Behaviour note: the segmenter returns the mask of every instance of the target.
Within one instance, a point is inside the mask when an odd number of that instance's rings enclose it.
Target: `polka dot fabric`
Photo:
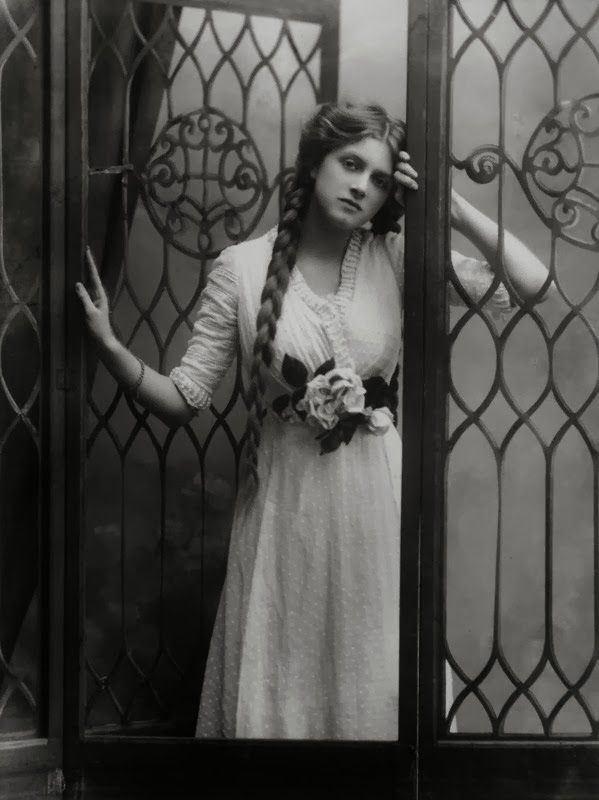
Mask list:
[[[226,576],[210,648],[197,722],[198,737],[349,739],[396,740],[398,724],[401,438],[392,426],[380,437],[359,428],[350,443],[321,456],[315,429],[303,423],[284,422],[271,410],[265,419],[258,464],[260,483],[257,492],[242,488],[237,499]],[[403,237],[377,237],[360,230],[351,235],[342,266],[338,292],[323,298],[313,293],[299,272],[293,272],[279,324],[265,402],[289,390],[280,373],[285,353],[303,362],[310,373],[331,357],[337,366],[352,367],[364,379],[377,374],[389,380],[401,355]],[[259,301],[276,231],[226,250],[215,267],[201,301],[198,319],[187,353],[171,377],[190,405],[198,409],[208,406],[212,392],[233,357],[239,339],[244,367],[250,364]]]

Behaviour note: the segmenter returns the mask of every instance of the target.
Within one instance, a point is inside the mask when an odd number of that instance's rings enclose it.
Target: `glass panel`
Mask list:
[[[512,0],[496,4],[451,0],[451,157],[453,187],[500,228],[491,247],[454,219],[452,266],[448,279],[451,374],[449,393],[450,422],[447,439],[446,656],[452,681],[447,682],[445,732],[464,735],[597,738],[599,732],[597,666],[599,655],[599,561],[598,474],[599,314],[599,94],[599,3],[556,0]]]
[[[250,14],[239,1],[233,10],[164,6],[146,2],[102,2],[90,2],[89,127],[90,195],[89,240],[112,300],[113,324],[123,342],[148,364],[166,374],[181,361],[195,319],[198,300],[218,254],[225,246],[266,233],[278,221],[281,192],[291,176],[301,126],[339,69],[339,92],[346,98],[384,101],[393,114],[403,114],[405,72],[397,60],[397,42],[406,40],[406,3],[378,0],[368,7],[344,0],[340,4],[340,54],[325,27],[338,24],[334,19],[317,21],[322,7],[299,2],[293,18]],[[121,391],[101,364],[89,363],[86,501],[87,525],[87,730],[95,732],[173,732],[191,736],[195,730],[200,689],[224,574],[247,417],[240,371],[235,360],[221,382],[210,407],[182,428],[171,430]],[[392,686],[397,684],[397,594],[389,591],[389,637],[378,643]],[[388,703],[390,719],[397,716],[397,691]],[[397,546],[397,529],[389,537]]]
[[[40,454],[40,288],[42,233],[42,71],[40,61],[40,29],[38,2],[0,2],[0,105],[1,113],[0,146],[0,740],[30,738],[41,734],[39,707],[40,697],[41,641],[39,598]],[[28,102],[21,102],[25,90]]]

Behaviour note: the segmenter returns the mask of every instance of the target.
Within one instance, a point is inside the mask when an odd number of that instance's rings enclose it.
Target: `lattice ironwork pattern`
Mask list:
[[[40,71],[40,28],[38,3],[33,1],[17,3],[0,0],[0,739],[17,739],[39,735],[40,636],[38,598],[40,480],[40,305],[42,197],[41,193],[42,87]],[[27,109],[22,106],[23,86],[28,92]]]
[[[599,2],[593,0],[451,0],[451,152],[453,184],[500,224],[497,263],[503,264],[508,230],[517,235],[548,266],[558,297],[522,303],[502,270],[480,304],[470,302],[451,268],[448,283],[463,296],[466,306],[450,312],[448,338],[450,358],[446,476],[446,658],[453,672],[452,701],[445,717],[445,733],[457,722],[457,735],[597,738],[599,731],[599,130]],[[507,283],[515,308],[499,319],[484,305],[501,278]],[[463,251],[468,245],[454,233],[452,247]]]
[[[195,316],[194,311],[213,259],[224,246],[264,231],[277,221],[280,192],[295,154],[300,121],[320,99],[323,23],[294,19],[252,15],[239,3],[230,11],[129,2],[89,3],[91,46],[89,56],[89,238],[112,298],[114,324],[124,342],[154,368],[166,373],[181,359]],[[87,521],[87,730],[132,729],[139,724],[180,723],[181,732],[192,733],[209,636],[222,580],[245,421],[241,381],[236,367],[228,373],[209,410],[181,429],[171,430],[140,408],[118,388],[101,365],[91,366],[89,376],[88,455],[86,489]]]

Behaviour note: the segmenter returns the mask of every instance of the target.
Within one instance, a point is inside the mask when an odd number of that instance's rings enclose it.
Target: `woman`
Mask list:
[[[170,424],[182,424],[210,403],[211,395],[233,358],[239,341],[248,388],[247,471],[236,503],[227,570],[209,654],[198,719],[197,736],[262,738],[396,739],[398,726],[399,556],[401,441],[394,424],[402,332],[403,239],[398,231],[402,187],[416,188],[416,175],[404,150],[404,127],[379,107],[326,104],[319,108],[302,131],[293,183],[287,194],[278,228],[259,238],[223,250],[203,292],[192,337],[181,363],[166,377],[147,367],[117,341],[110,327],[106,294],[90,259],[94,302],[81,284],[77,285],[89,328],[111,373],[145,406]],[[498,227],[455,193],[452,202],[452,223],[478,247],[489,264],[454,254],[454,266],[466,291],[479,300],[493,283]],[[547,283],[547,270],[517,238],[505,236],[503,265],[519,298],[536,297]],[[501,284],[489,302],[509,309],[509,297]]]

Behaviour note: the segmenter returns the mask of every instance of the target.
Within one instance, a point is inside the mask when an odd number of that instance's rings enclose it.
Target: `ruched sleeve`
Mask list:
[[[453,249],[451,254],[453,267],[460,285],[469,297],[475,302],[479,302],[489,289],[494,279],[494,274],[488,262],[472,257],[465,256]],[[504,313],[512,310],[512,303],[508,291],[503,283],[499,283],[493,293],[484,305],[493,312]],[[449,282],[449,302],[454,305],[464,305],[464,301],[452,282]]]
[[[475,302],[479,302],[487,292],[494,279],[494,274],[489,264],[485,261],[472,257],[466,256],[452,249],[451,255],[453,266],[458,280],[465,293]],[[404,237],[402,233],[387,233],[384,238],[385,249],[394,272],[400,289],[403,293],[404,283]],[[499,283],[497,287],[485,305],[493,312],[502,313],[511,311],[512,305],[509,294],[504,284]],[[464,305],[464,300],[455,287],[452,281],[448,284],[449,302],[453,305]]]
[[[238,275],[234,263],[233,248],[225,248],[216,261],[200,298],[197,315],[187,349],[179,365],[171,371],[170,377],[189,405],[196,410],[209,407],[213,393],[235,357],[238,337],[237,315],[238,309]]]

